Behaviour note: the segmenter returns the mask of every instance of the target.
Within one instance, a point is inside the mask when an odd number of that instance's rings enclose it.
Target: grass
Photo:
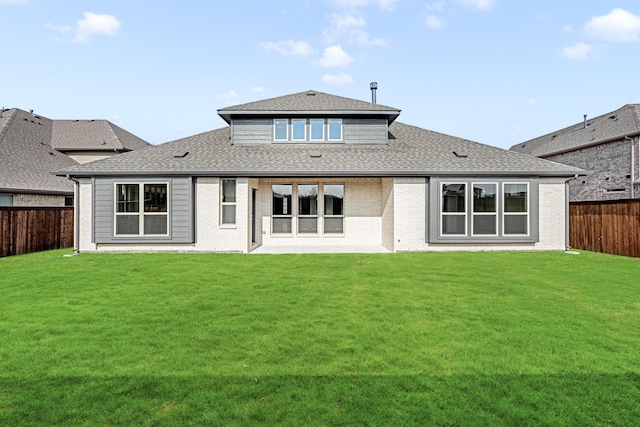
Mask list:
[[[640,260],[593,253],[459,253],[278,255],[184,254],[85,254],[65,259],[63,250],[0,259],[0,425],[175,426],[201,425],[422,426],[632,426],[640,419]]]

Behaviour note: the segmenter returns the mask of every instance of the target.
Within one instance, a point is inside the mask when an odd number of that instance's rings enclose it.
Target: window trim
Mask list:
[[[440,202],[440,217],[439,221],[440,225],[439,230],[441,237],[460,237],[467,236],[469,226],[468,222],[469,198],[468,194],[469,183],[466,182],[450,181],[440,183],[441,195],[444,190],[443,187],[446,185],[464,185],[464,192],[465,208],[463,212],[444,212],[444,205],[441,198]],[[449,233],[445,235],[443,231],[444,227],[444,220],[445,216],[462,216],[464,219],[464,233],[460,234],[460,233],[455,234]]]
[[[291,141],[298,142],[302,142],[307,141],[307,119],[296,118],[292,118],[290,121],[291,131]],[[300,122],[304,123],[303,124],[303,137],[301,138],[295,138],[294,125],[294,123],[298,123]]]
[[[310,118],[312,119],[309,119],[309,141],[316,142],[321,142],[325,141],[325,119],[314,118]],[[312,130],[313,126],[313,122],[320,122],[320,123],[322,134],[320,138],[313,138],[313,134]]]
[[[289,141],[289,119],[278,118],[274,118],[273,121],[273,140],[279,142],[284,142]],[[278,138],[277,135],[277,122],[281,122],[282,121],[286,122],[285,123],[285,137],[283,138]]]
[[[346,184],[338,182],[327,182],[322,184],[322,235],[335,236],[343,236],[344,234],[345,220],[344,222],[345,215],[345,211],[344,202],[346,194]],[[325,199],[325,187],[328,185],[341,185],[343,194],[342,195],[342,215],[330,215],[326,214]],[[338,233],[326,232],[325,218],[342,218],[342,231]]]
[[[166,181],[115,181],[113,188],[114,199],[113,202],[113,236],[117,238],[153,239],[160,237],[170,237],[170,198],[171,192],[170,183]],[[166,189],[167,208],[166,212],[145,212],[144,207],[144,185],[164,185]],[[139,189],[138,196],[138,212],[118,212],[118,185],[138,185]],[[144,234],[144,220],[146,216],[166,216],[166,226],[167,232],[164,234]],[[117,220],[118,216],[125,216],[128,215],[138,215],[138,234],[117,234],[118,227]]]
[[[427,191],[426,240],[430,243],[484,243],[488,244],[505,243],[534,243],[539,241],[539,177],[532,177],[514,178],[513,177],[436,177],[426,178],[427,184]],[[497,235],[471,235],[472,229],[473,213],[469,214],[466,220],[467,235],[445,235],[441,234],[442,226],[442,185],[452,183],[466,183],[469,189],[475,184],[486,183],[497,183],[498,187],[497,214],[498,220]],[[503,191],[505,184],[527,184],[528,198],[527,235],[504,234],[503,229],[504,220]],[[467,212],[472,212],[472,200],[468,195],[470,190],[466,189],[467,196],[466,207]]]
[[[502,217],[503,215],[502,224],[502,236],[529,236],[530,232],[530,203],[531,198],[530,193],[530,187],[528,182],[514,182],[506,181],[502,183],[502,189],[501,193],[502,197]],[[506,212],[505,207],[506,197],[504,197],[505,193],[505,189],[506,185],[526,185],[526,212]],[[506,234],[505,232],[506,216],[525,216],[527,219],[525,223],[527,229],[525,234]]]
[[[342,118],[328,118],[327,121],[327,141],[334,142],[339,141],[343,141],[344,139],[344,122]],[[331,138],[331,122],[338,122],[340,125],[340,137],[338,138]]]
[[[237,226],[237,180],[234,178],[220,178],[220,213],[219,222],[221,226],[232,227]],[[233,180],[234,184],[234,202],[224,202],[224,182]],[[224,206],[234,206],[234,222],[224,222]]]
[[[470,233],[472,237],[494,237],[499,236],[499,211],[498,200],[500,197],[499,191],[500,187],[497,182],[487,181],[481,182],[473,181],[470,188],[471,192],[470,209],[471,210]],[[483,184],[494,185],[496,194],[495,209],[493,212],[476,212],[475,209],[475,192],[474,194],[475,185],[481,185]],[[485,234],[475,233],[474,222],[474,218],[477,216],[495,216],[495,233],[491,234]]]
[[[319,199],[320,187],[320,183],[316,182],[311,183],[302,182],[304,183],[296,183],[295,188],[297,204],[296,210],[297,214],[297,219],[296,223],[297,227],[297,234],[307,236],[314,236],[319,234],[319,220],[320,216],[319,211],[320,203]],[[300,186],[316,186],[316,194],[315,198],[316,202],[316,214],[303,214],[300,212],[301,208],[300,197]],[[300,218],[315,219],[315,232],[306,232],[300,231]]]

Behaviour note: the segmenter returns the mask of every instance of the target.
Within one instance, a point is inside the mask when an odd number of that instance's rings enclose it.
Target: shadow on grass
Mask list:
[[[503,426],[551,425],[555,426],[632,425],[640,419],[640,374],[631,373],[623,375],[568,375],[474,376],[470,375],[438,376],[315,376],[217,377],[213,376],[191,377],[170,376],[17,378],[9,376],[0,377],[0,425],[235,425],[374,425]]]

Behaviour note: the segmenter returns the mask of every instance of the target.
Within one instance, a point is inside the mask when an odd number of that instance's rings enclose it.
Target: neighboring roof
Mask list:
[[[281,177],[323,176],[328,177],[367,176],[483,175],[540,176],[571,176],[585,173],[581,169],[494,147],[396,122],[389,127],[389,143],[365,145],[359,144],[249,144],[231,145],[230,140],[230,126],[186,138],[59,171],[58,175],[87,176],[161,175]]]
[[[3,110],[0,120],[0,192],[12,192],[62,194],[73,194],[73,183],[65,178],[54,176],[49,172],[77,164],[76,162],[64,154],[53,149],[50,145],[52,126],[52,120],[17,109]]]
[[[388,117],[390,122],[397,118],[401,110],[383,105],[333,95],[316,91],[311,90],[303,92],[223,108],[218,110],[218,114],[229,124],[233,115],[287,115],[291,114],[302,115],[316,114],[339,115],[361,115],[374,116],[378,115]]]
[[[553,155],[607,142],[629,136],[640,134],[640,104],[627,104],[619,109],[592,119],[588,119],[586,128],[583,121],[563,129],[512,146],[510,150],[542,157]]]
[[[106,120],[53,120],[53,127],[51,143],[55,149],[63,151],[130,151],[146,147],[151,144]]]
[[[72,194],[73,188],[71,181],[52,175],[51,172],[78,164],[73,160],[62,151],[128,151],[150,146],[147,142],[119,127],[105,120],[52,120],[33,113],[14,108],[1,111],[0,124],[0,192],[12,192],[62,194]]]

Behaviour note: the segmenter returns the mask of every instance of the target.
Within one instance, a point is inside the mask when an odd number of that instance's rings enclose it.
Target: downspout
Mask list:
[[[567,251],[571,249],[570,242],[570,199],[569,182],[578,178],[578,173],[574,177],[567,179],[565,183],[565,207],[566,205],[565,212],[565,247]]]
[[[79,224],[79,213],[80,185],[79,181],[67,175],[66,178],[74,183],[74,241],[74,245],[73,254],[76,255],[79,253],[79,233],[80,229]]]

